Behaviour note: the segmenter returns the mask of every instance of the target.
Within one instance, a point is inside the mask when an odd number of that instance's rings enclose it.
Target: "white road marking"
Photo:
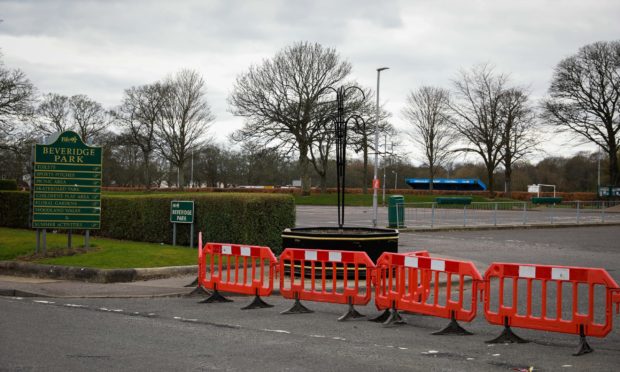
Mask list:
[[[271,332],[277,333],[290,334],[291,332],[285,330],[269,329],[262,329],[262,331]]]

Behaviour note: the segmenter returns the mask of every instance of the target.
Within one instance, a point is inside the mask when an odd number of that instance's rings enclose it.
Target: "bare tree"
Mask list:
[[[355,123],[351,128],[350,137],[349,142],[356,153],[362,151],[363,169],[362,192],[365,195],[368,191],[369,176],[368,167],[368,161],[369,151],[374,152],[379,150],[375,149],[373,140],[376,126],[376,110],[374,93],[371,89],[365,90],[365,100],[357,110],[357,114],[364,120]],[[379,114],[379,126],[378,130],[381,137],[393,134],[395,131],[393,127],[388,121],[391,115],[382,107],[380,107]]]
[[[449,92],[445,89],[427,86],[423,86],[416,91],[411,91],[408,96],[406,105],[402,112],[405,119],[413,126],[408,133],[413,142],[418,144],[424,151],[423,160],[429,171],[429,190],[433,191],[433,183],[437,169],[445,164],[450,158],[452,154],[450,148],[453,142],[453,133],[450,123],[450,117]]]
[[[0,145],[4,146],[8,146],[10,142],[17,138],[22,136],[25,132],[25,119],[32,116],[35,91],[34,86],[22,71],[18,69],[11,69],[5,68],[3,63],[0,59]]]
[[[92,141],[96,136],[104,132],[110,122],[108,114],[101,104],[91,99],[85,95],[81,94],[72,96],[69,100],[69,105],[71,109],[71,114],[75,131],[79,134],[84,142]]]
[[[618,135],[620,130],[620,40],[609,42],[598,42],[584,46],[576,54],[561,61],[555,68],[552,82],[549,91],[549,98],[544,102],[545,117],[551,124],[576,136],[599,146],[607,153],[609,161],[608,173],[612,185],[620,185],[620,167],[618,161],[618,154],[620,147]]]
[[[522,159],[536,149],[539,142],[534,131],[537,125],[535,112],[529,102],[529,98],[525,90],[518,88],[511,88],[504,91],[501,98],[501,116],[503,123],[502,163],[504,167],[505,183],[505,192],[510,196],[512,189],[512,172],[513,164]]]
[[[322,126],[320,122],[314,119],[314,112],[322,98],[328,99],[329,92],[324,89],[342,82],[350,74],[351,66],[348,62],[342,61],[335,50],[307,42],[299,42],[285,48],[276,54],[272,59],[264,61],[261,65],[250,67],[249,71],[237,77],[229,101],[233,115],[243,116],[246,120],[244,128],[237,132],[235,138],[241,140],[251,139],[261,142],[265,145],[277,145],[285,152],[297,152],[302,182],[302,190],[307,195],[310,191],[310,148]]]
[[[62,132],[71,129],[72,124],[70,115],[71,111],[70,98],[66,96],[54,93],[49,93],[44,96],[42,101],[39,105],[37,111],[40,120],[35,128],[47,134],[50,134],[56,132]]]
[[[455,128],[466,144],[466,146],[455,150],[462,152],[471,152],[480,155],[485,165],[489,189],[493,194],[494,190],[494,172],[503,159],[502,145],[504,137],[501,107],[502,98],[508,79],[507,75],[495,73],[493,67],[486,64],[473,67],[470,71],[462,70],[458,78],[453,81],[455,99],[450,104],[452,112],[452,122]]]
[[[156,135],[158,140],[158,147],[163,157],[176,167],[178,172],[177,183],[179,187],[184,187],[184,165],[193,150],[205,141],[204,137],[213,118],[210,107],[206,100],[205,93],[205,83],[202,77],[194,70],[184,69],[167,79],[164,83],[167,87],[163,103],[162,114],[158,123]]]
[[[120,107],[115,110],[113,114],[118,123],[128,132],[130,142],[139,147],[142,154],[143,162],[144,181],[147,189],[151,187],[151,159],[156,147],[156,135],[157,123],[160,121],[166,95],[167,86],[159,82],[152,84],[126,89]]]

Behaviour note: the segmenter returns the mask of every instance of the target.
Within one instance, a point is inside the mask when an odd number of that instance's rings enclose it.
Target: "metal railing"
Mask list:
[[[571,201],[557,204],[545,205],[538,205],[527,202],[473,202],[468,205],[449,205],[432,202],[420,203],[404,203],[404,226],[411,228],[462,227],[487,226],[544,225],[569,224],[590,224],[616,222],[620,222],[620,201]]]

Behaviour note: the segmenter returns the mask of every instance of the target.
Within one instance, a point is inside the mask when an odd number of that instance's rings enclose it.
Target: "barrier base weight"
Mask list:
[[[399,325],[406,324],[405,320],[403,319],[396,308],[393,308],[389,310],[389,315],[387,319],[383,322],[383,327],[387,327],[395,325]]]
[[[529,343],[529,341],[521,338],[514,333],[510,327],[508,323],[508,319],[505,317],[504,325],[504,329],[500,335],[494,339],[485,342],[489,344],[502,343]]]
[[[198,285],[198,277],[196,277],[192,282],[184,286],[185,287],[193,287]]]
[[[293,314],[310,313],[315,312],[305,307],[300,301],[297,294],[295,294],[295,302],[293,306],[288,310],[281,312],[281,314]]]
[[[265,302],[257,295],[256,295],[253,301],[248,305],[240,309],[243,310],[253,309],[266,308],[270,308],[274,306]]]
[[[454,316],[454,313],[451,314],[451,319],[449,325],[447,326],[443,329],[439,331],[432,333],[432,335],[472,335],[474,334],[470,332],[461,327]]]
[[[349,308],[347,312],[345,314],[338,318],[338,321],[344,321],[354,319],[366,318],[364,317],[366,316],[360,313],[356,310],[351,302],[349,302]]]
[[[202,303],[216,303],[229,302],[233,302],[233,300],[227,298],[222,295],[221,294],[215,287],[214,290],[210,297],[202,301],[199,302]]]
[[[575,356],[578,356],[593,352],[594,351],[588,343],[583,329],[583,325],[580,325],[580,340],[579,345],[577,351],[573,354],[571,355]]]
[[[196,297],[209,296],[212,294],[203,288],[205,287],[199,286],[198,286],[195,288],[186,296],[191,297]]]
[[[368,320],[372,322],[382,323],[386,321],[389,318],[390,314],[390,310],[388,309],[386,309],[385,311],[376,317]]]

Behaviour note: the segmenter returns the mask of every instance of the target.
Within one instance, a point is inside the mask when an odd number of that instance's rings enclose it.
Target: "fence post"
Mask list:
[[[601,204],[602,223],[605,223],[605,204],[603,201]]]
[[[523,225],[526,225],[527,223],[527,202],[523,202]]]
[[[434,228],[434,224],[435,210],[435,202],[432,203],[432,207],[431,224],[431,229]]]
[[[578,199],[577,204],[577,224],[580,224],[580,202]]]
[[[499,203],[495,202],[494,209],[494,226],[497,226],[497,214],[498,204]]]
[[[467,221],[467,215],[466,210],[467,206],[465,205],[464,204],[463,215],[463,227],[466,227]]]
[[[550,220],[552,226],[554,223],[554,215],[555,203],[553,203],[551,207]]]

